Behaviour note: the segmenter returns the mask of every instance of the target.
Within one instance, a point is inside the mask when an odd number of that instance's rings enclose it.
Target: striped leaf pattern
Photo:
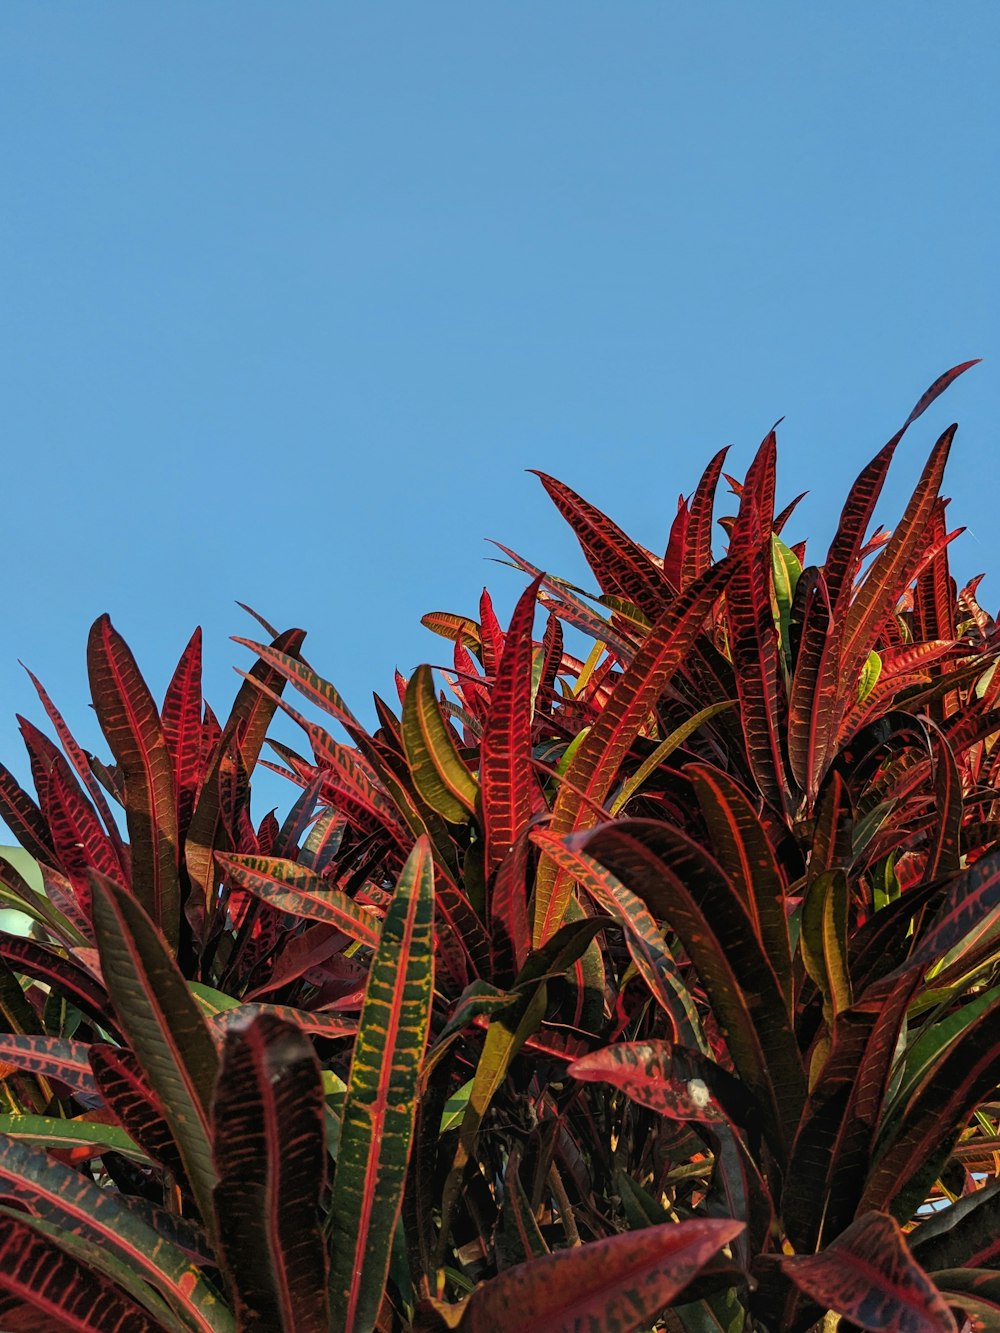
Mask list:
[[[414,1123],[416,1083],[428,1035],[433,986],[433,874],[430,846],[421,838],[404,867],[384,923],[379,946],[373,958],[353,1056],[344,1109],[332,1201],[331,1326],[335,1333],[365,1333],[374,1325],[388,1267],[392,1240],[401,1207],[404,1181]]]

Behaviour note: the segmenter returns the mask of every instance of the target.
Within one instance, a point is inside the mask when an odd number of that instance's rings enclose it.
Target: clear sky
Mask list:
[[[506,611],[523,581],[486,560],[494,536],[555,573],[583,574],[570,534],[526,468],[550,470],[600,505],[647,546],[661,550],[676,502],[723,443],[737,472],[779,415],[780,495],[813,490],[789,537],[815,536],[819,561],[849,483],[939,371],[975,355],[984,357],[912,431],[880,518],[890,523],[936,434],[954,418],[961,422],[948,480],[953,521],[971,527],[954,552],[960,575],[992,570],[981,592],[992,611],[1000,601],[997,424],[1000,419],[1000,7],[995,0],[687,3],[311,3],[6,0],[0,8],[0,370],[5,568],[0,665],[0,759],[25,776],[14,712],[43,720],[20,657],[41,677],[87,746],[106,754],[86,705],[85,640],[92,619],[108,610],[159,692],[195,623],[206,629],[208,695],[225,711],[248,657],[227,636],[255,631],[234,601],[310,631],[306,653],[364,715],[372,687],[392,696],[392,669],[446,656],[418,618],[432,608],[474,613],[484,581]]]

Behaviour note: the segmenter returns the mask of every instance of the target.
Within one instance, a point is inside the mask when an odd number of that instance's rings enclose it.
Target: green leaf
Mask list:
[[[122,1128],[114,1124],[103,1124],[83,1119],[71,1119],[29,1114],[0,1115],[0,1132],[10,1138],[48,1149],[77,1149],[84,1145],[92,1147],[94,1157],[110,1149],[143,1166],[150,1166],[150,1158]]]
[[[771,542],[773,585],[782,656],[787,671],[791,670],[792,660],[789,633],[791,611],[797,584],[802,572],[802,565],[795,553],[772,532]]]
[[[828,1027],[832,1025],[837,1015],[852,1004],[847,952],[849,886],[844,870],[835,869],[821,873],[810,885],[803,905],[800,934],[800,944],[804,966],[822,994]]]
[[[623,784],[622,788],[609,807],[609,814],[617,815],[632,796],[638,791],[649,776],[706,721],[726,710],[736,706],[736,700],[727,700],[704,707],[667,736],[643,762],[634,775]],[[576,743],[583,737],[577,737]]]
[[[986,1015],[1000,1007],[1000,984],[971,998],[957,1010],[927,1027],[906,1051],[903,1061],[901,1079],[893,1095],[891,1108],[887,1117],[887,1125],[894,1112],[902,1112],[912,1096],[928,1077],[932,1076],[935,1068],[946,1056],[949,1050],[975,1025]]]
[[[416,1109],[417,1079],[427,1040],[433,991],[433,930],[434,898],[432,856],[429,840],[420,838],[404,867],[383,925],[381,939],[372,961],[355,1045],[344,1108],[332,1202],[332,1260],[330,1284],[333,1333],[366,1333],[375,1323],[389,1265],[393,1236],[399,1215]]]
[[[859,703],[863,703],[873,691],[881,674],[882,664],[882,659],[877,651],[871,650],[861,670],[857,688],[857,698]]]
[[[407,685],[402,715],[402,736],[412,779],[419,794],[428,805],[450,823],[461,825],[475,812],[479,789],[478,784],[461,759],[450,728],[444,720],[435,692],[431,666],[419,665]]]

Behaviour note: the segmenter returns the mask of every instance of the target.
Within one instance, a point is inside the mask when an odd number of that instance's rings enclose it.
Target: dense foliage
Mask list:
[[[477,618],[435,612],[424,621],[450,644],[450,667],[398,678],[399,708],[375,696],[379,728],[371,735],[302,654],[303,632],[269,627],[225,723],[202,700],[199,634],[194,634],[158,708],[128,648],[105,616],[93,626],[87,655],[93,701],[111,758],[83,753],[39,682],[34,683],[61,747],[23,720],[35,796],[0,768],[0,812],[40,870],[40,887],[0,860],[0,905],[30,916],[29,934],[0,934],[0,1327],[7,1331],[361,1333],[365,1330],[804,1330],[840,1314],[844,1327],[915,1332],[1000,1327],[1000,707],[1000,636],[970,586],[958,591],[949,571],[942,477],[954,427],[939,439],[895,530],[869,532],[876,504],[902,433],[966,366],[940,378],[852,487],[824,564],[781,539],[795,503],[775,514],[775,434],[766,437],[735,497],[725,558],[713,558],[711,536],[723,451],[677,510],[662,559],[635,543],[601,512],[548,475],[540,480],[577,536],[600,591],[590,595],[505,553],[531,579],[504,631],[485,593]],[[285,819],[250,820],[250,779],[259,764],[281,771],[299,792]],[[279,708],[303,730],[302,752],[265,737]],[[287,701],[288,684],[329,721],[342,740]],[[564,645],[565,626],[594,645],[579,659]]]

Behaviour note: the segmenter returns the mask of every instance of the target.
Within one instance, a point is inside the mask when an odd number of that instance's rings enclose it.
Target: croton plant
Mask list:
[[[84,753],[40,683],[33,682],[56,739],[22,720],[35,795],[0,768],[0,810],[38,877],[0,861],[0,906],[26,914],[31,929],[0,935],[0,1324],[5,1333],[328,1333],[557,1330],[803,1333],[812,1327],[938,1333],[1000,1328],[1000,632],[970,584],[959,591],[950,574],[942,476],[955,427],[938,439],[905,511],[891,532],[870,525],[902,433],[961,372],[942,375],[852,486],[825,561],[783,538],[796,503],[775,512],[775,434],[766,437],[721,524],[728,550],[716,559],[711,543],[724,450],[678,507],[660,557],[561,482],[539,478],[581,544],[597,588],[587,593],[504,552],[528,583],[505,630],[485,593],[478,614],[432,613],[424,622],[447,641],[447,665],[397,677],[398,705],[376,696],[373,734],[303,655],[304,632],[268,626],[225,722],[204,703],[197,631],[157,706],[129,649],[105,616],[92,627],[87,658],[93,702],[109,754]],[[251,778],[259,766],[283,773],[294,797],[283,820],[251,818]],[[302,730],[300,750],[266,736],[279,709]]]

